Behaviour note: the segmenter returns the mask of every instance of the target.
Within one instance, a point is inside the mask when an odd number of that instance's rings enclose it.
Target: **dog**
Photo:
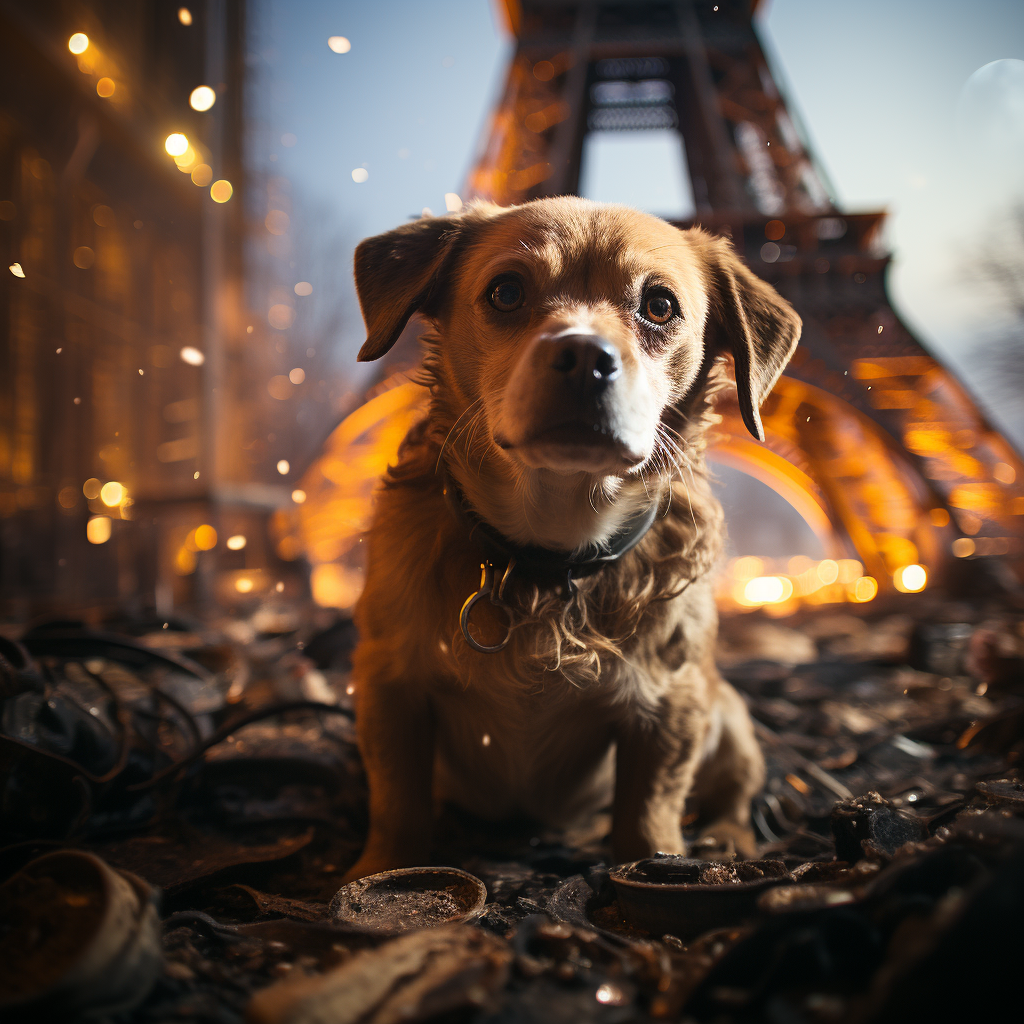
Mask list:
[[[355,254],[355,283],[368,334],[358,359],[377,360],[391,348],[414,313],[425,319],[423,378],[430,391],[429,413],[409,433],[379,492],[369,536],[366,585],[355,613],[360,637],[353,662],[358,740],[369,783],[370,820],[367,844],[345,880],[430,861],[436,808],[447,801],[491,820],[518,816],[564,827],[612,806],[611,850],[618,862],[684,851],[683,808],[741,856],[754,855],[749,802],[763,784],[764,764],[745,705],[715,669],[716,612],[710,576],[723,548],[724,515],[709,486],[704,451],[716,394],[729,384],[723,365],[732,359],[739,409],[751,434],[764,440],[758,408],[796,348],[802,323],[789,304],[741,263],[728,242],[697,229],[684,230],[626,207],[556,196],[505,209],[482,201],[448,217],[426,217],[360,243]]]

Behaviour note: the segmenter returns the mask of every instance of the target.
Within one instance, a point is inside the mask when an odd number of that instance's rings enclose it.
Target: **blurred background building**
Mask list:
[[[282,420],[274,394],[295,389],[291,352],[276,349],[261,293],[261,316],[250,316],[253,288],[269,288],[264,268],[248,266],[246,193],[252,182],[245,168],[247,13],[243,0],[180,3],[13,2],[0,3],[0,234],[5,283],[0,292],[0,604],[8,614],[121,606],[161,614],[190,603],[265,589],[279,560],[266,545],[266,518],[274,508],[293,499],[279,451],[290,451],[300,427],[293,415]],[[282,326],[294,316],[295,289],[269,313]]]
[[[1002,47],[1024,15],[1010,0],[890,7],[874,0],[829,12],[804,0],[580,3],[386,0],[371,5],[329,0],[209,0],[193,3],[0,2],[0,545],[0,614],[120,608],[155,613],[303,589],[308,567],[319,603],[345,609],[359,592],[359,538],[374,481],[418,408],[416,393],[352,362],[363,329],[351,285],[351,250],[360,237],[479,194],[512,201],[566,189],[730,233],[750,262],[818,320],[789,376],[806,388],[777,394],[765,417],[777,427],[770,472],[739,433],[720,467],[740,582],[770,572],[811,582],[823,599],[847,595],[854,571],[884,576],[910,563],[1005,558],[1016,536],[1019,466],[1015,452],[977,416],[976,402],[934,362],[887,367],[885,408],[877,403],[869,365],[853,386],[846,372],[867,355],[919,357],[908,323],[983,387],[970,344],[990,327],[1016,331],[982,283],[964,285],[968,248],[941,250],[939,233],[982,226],[981,201],[1020,189],[1014,154],[1024,151],[1024,62]],[[815,152],[842,182],[853,174],[875,213],[850,215]],[[841,422],[828,394],[844,391],[844,427],[800,438],[800,424]],[[880,202],[893,194],[909,210],[884,237]],[[949,335],[947,298],[959,293],[974,312]],[[776,30],[798,88],[786,91],[779,57],[764,41]],[[851,453],[859,455],[863,486],[850,484]],[[815,437],[822,447],[816,474],[806,457]],[[838,340],[861,347],[830,361]],[[1004,388],[1002,413],[1012,421],[1015,402]],[[397,360],[416,357],[412,333]],[[974,170],[948,170],[965,153]],[[903,264],[887,259],[892,236]],[[983,233],[970,244],[995,252]],[[808,132],[796,106],[812,112]],[[867,540],[857,529],[874,516]]]

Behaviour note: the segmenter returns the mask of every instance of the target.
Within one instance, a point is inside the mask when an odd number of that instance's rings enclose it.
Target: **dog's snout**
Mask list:
[[[578,380],[586,386],[603,386],[618,377],[622,369],[619,353],[609,342],[598,336],[586,335],[562,336],[548,342],[550,356],[549,367],[556,372]]]

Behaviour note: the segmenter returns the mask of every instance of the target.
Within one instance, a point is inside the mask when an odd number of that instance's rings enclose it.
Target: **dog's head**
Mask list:
[[[783,370],[799,339],[801,322],[790,306],[740,262],[728,243],[698,230],[681,231],[661,220],[624,207],[561,196],[506,209],[482,203],[450,217],[425,218],[363,242],[355,253],[356,284],[369,336],[358,358],[373,361],[386,353],[417,310],[437,326],[437,369],[457,411],[481,403],[491,445],[518,470],[593,477],[626,476],[642,469],[655,453],[659,427],[667,410],[684,405],[703,385],[716,358],[733,355],[741,414],[752,435],[764,440],[758,407]]]

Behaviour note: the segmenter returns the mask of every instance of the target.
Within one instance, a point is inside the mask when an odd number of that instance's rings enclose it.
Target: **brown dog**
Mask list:
[[[359,359],[382,357],[416,311],[430,323],[424,371],[432,393],[429,415],[407,438],[381,493],[370,536],[367,584],[356,613],[361,639],[354,658],[359,741],[370,784],[370,834],[362,856],[345,878],[429,861],[435,803],[446,800],[493,819],[519,814],[561,826],[612,803],[614,856],[620,861],[684,849],[680,818],[687,798],[746,854],[753,848],[748,802],[763,782],[763,763],[744,704],[712,663],[717,623],[709,575],[722,549],[723,515],[707,484],[702,438],[714,418],[710,397],[723,386],[722,357],[733,357],[740,409],[751,432],[762,438],[758,407],[793,353],[802,325],[789,305],[741,264],[728,244],[699,230],[684,231],[633,210],[563,196],[504,209],[482,203],[454,216],[423,219],[362,243],[355,254],[356,285],[369,334]]]

